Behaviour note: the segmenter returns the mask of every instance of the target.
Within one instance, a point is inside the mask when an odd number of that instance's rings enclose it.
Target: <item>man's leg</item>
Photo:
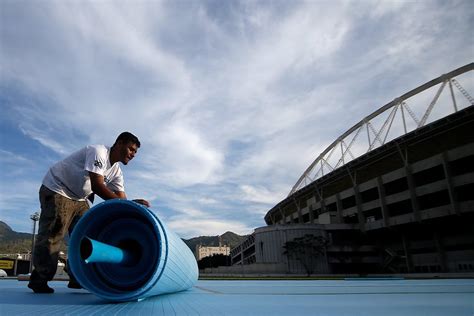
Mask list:
[[[42,185],[39,193],[41,208],[41,214],[39,224],[39,230],[37,235],[33,257],[33,261],[34,269],[30,277],[29,287],[36,293],[52,293],[55,291],[47,285],[47,282],[53,279],[57,268],[58,255],[60,242],[64,236],[63,221],[61,209],[63,203],[61,198],[65,198],[51,191]]]
[[[68,227],[69,236],[71,236],[74,228],[77,223],[85,212],[87,212],[89,208],[89,205],[87,201],[82,201],[84,202],[74,202],[78,204],[77,205],[77,206],[74,213],[70,223]],[[69,260],[67,260],[66,263],[65,271],[68,273],[69,277],[68,287],[74,289],[81,289],[82,287],[77,280],[72,272],[69,267]]]

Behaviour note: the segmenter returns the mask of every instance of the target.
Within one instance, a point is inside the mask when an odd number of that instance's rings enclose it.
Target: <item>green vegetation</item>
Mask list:
[[[25,253],[31,251],[32,235],[27,233],[19,233],[14,231],[4,222],[0,221],[0,253],[6,254],[7,253]]]
[[[208,246],[215,246],[215,247],[219,246],[219,238],[222,245],[228,245],[231,249],[237,246],[243,242],[248,236],[241,236],[236,234],[232,232],[227,232],[219,236],[202,236],[189,239],[182,239],[194,253],[197,245]]]
[[[26,233],[21,233],[13,231],[10,226],[0,220],[0,254],[27,253],[31,251],[32,243],[32,234]],[[63,242],[60,248],[62,252],[66,252],[66,246]]]
[[[288,257],[293,258],[299,261],[303,266],[308,276],[310,276],[314,271],[315,265],[318,260],[320,256],[324,256],[326,247],[328,244],[328,240],[322,236],[316,236],[312,234],[307,234],[302,237],[296,238],[291,241],[286,242],[284,246],[285,252],[284,252]]]
[[[227,255],[221,254],[212,254],[214,255],[205,257],[198,261],[198,267],[201,271],[202,270],[206,268],[215,268],[221,266],[230,266],[231,264],[231,257]]]

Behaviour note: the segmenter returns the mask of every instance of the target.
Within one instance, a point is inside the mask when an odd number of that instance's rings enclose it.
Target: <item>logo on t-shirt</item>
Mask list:
[[[101,161],[97,160],[95,160],[94,165],[95,166],[99,168],[100,169],[102,169],[103,165]]]

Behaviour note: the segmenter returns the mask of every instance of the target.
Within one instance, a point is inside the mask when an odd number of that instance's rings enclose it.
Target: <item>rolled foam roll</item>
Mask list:
[[[71,271],[80,284],[92,293],[104,299],[119,302],[140,300],[151,296],[182,291],[191,288],[198,280],[198,269],[196,259],[187,245],[173,232],[149,209],[133,201],[116,199],[103,202],[91,208],[76,224],[69,242],[68,258]]]

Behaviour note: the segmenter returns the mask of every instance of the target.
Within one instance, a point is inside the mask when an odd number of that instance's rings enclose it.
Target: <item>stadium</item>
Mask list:
[[[240,271],[244,273],[343,274],[398,273],[474,273],[474,123],[474,101],[472,95],[474,62],[432,80],[400,96],[362,119],[339,137],[320,154],[299,178],[287,197],[269,210],[264,218],[267,226],[258,228],[239,246],[231,250],[232,267],[222,268],[220,272]]]

